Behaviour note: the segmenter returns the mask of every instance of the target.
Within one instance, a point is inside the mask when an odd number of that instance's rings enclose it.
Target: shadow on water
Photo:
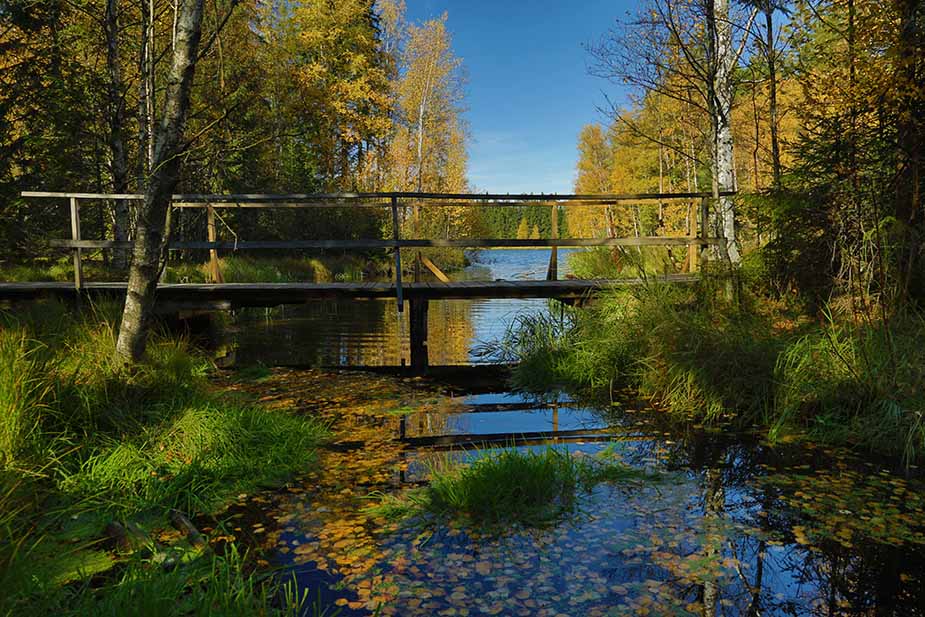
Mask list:
[[[345,615],[530,615],[541,617],[627,615],[925,615],[925,493],[920,482],[845,453],[804,443],[770,447],[754,437],[671,425],[665,416],[628,396],[604,410],[568,400],[538,402],[505,390],[502,369],[479,367],[425,379],[375,372],[277,368],[257,379],[229,375],[230,387],[257,393],[266,404],[290,407],[330,420],[334,436],[315,469],[282,491],[257,495],[238,505],[233,533],[262,547],[264,559]],[[371,495],[393,494],[428,485],[428,470],[438,461],[463,464],[503,448],[544,449],[550,446],[582,458],[605,454],[635,468],[661,471],[669,480],[603,483],[581,494],[575,514],[541,528],[480,529],[462,521],[392,521],[370,512]],[[368,302],[330,308],[306,306],[292,312],[240,316],[234,327],[238,360],[268,364],[399,364],[406,325],[389,302]],[[518,312],[548,310],[546,302],[502,303],[450,302],[431,314],[431,363],[466,364],[476,343],[499,336]],[[536,251],[491,252],[480,257],[478,275],[502,278],[541,273],[546,254]]]

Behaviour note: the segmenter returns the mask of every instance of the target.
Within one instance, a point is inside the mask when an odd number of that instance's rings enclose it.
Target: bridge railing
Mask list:
[[[704,192],[588,195],[570,194],[478,194],[391,192],[276,195],[278,194],[180,194],[172,196],[172,208],[205,209],[207,219],[205,241],[176,240],[168,243],[170,250],[210,250],[210,280],[221,282],[217,250],[306,249],[392,249],[394,253],[396,292],[400,307],[402,300],[402,248],[451,247],[466,248],[520,247],[551,248],[547,279],[558,279],[558,247],[608,247],[676,246],[689,247],[689,272],[697,272],[709,246],[722,246],[725,239],[707,236],[709,205],[714,195]],[[391,239],[345,240],[259,240],[219,241],[216,229],[216,211],[225,208],[248,209],[283,208],[344,208],[388,208],[391,212]],[[401,220],[406,208],[423,206],[486,207],[544,206],[550,208],[550,238],[472,238],[450,239],[401,238]],[[559,238],[558,210],[564,206],[602,207],[680,201],[699,205],[688,224],[690,234],[679,236],[643,236],[592,238]],[[81,234],[80,217],[81,201],[143,201],[143,194],[122,194],[30,191],[21,193],[23,198],[66,199],[70,208],[71,238],[49,240],[49,246],[70,249],[73,254],[75,288],[80,289],[84,286],[82,263],[84,250],[130,248],[132,243],[125,241],[84,239]],[[437,266],[417,252],[416,279],[422,263],[441,280],[447,279]],[[727,191],[723,196],[735,194]]]

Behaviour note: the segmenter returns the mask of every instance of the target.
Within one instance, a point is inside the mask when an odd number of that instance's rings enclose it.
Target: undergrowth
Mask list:
[[[652,246],[641,246],[639,247],[598,247],[585,250],[578,250],[568,254],[568,263],[570,272],[578,278],[604,278],[608,279],[635,278],[663,275],[667,273],[678,273],[687,259],[687,251],[684,247],[671,248]]]
[[[383,274],[388,268],[389,263],[382,258],[368,257],[357,255],[328,255],[321,257],[262,257],[242,255],[228,255],[218,259],[224,281],[229,283],[262,282],[274,283],[309,282],[359,281]],[[19,282],[73,282],[73,262],[71,257],[58,259],[37,260],[29,264],[8,263],[0,264],[0,281]],[[209,262],[170,261],[165,269],[162,281],[168,283],[206,283],[209,272]],[[82,268],[84,279],[90,281],[114,281],[125,280],[127,273],[107,266],[102,261],[85,259]]]
[[[43,303],[27,313],[0,313],[0,589],[0,614],[41,611],[59,613],[92,601],[102,607],[147,594],[153,589],[183,583],[155,576],[159,570],[129,558],[127,565],[100,548],[104,527],[114,520],[154,530],[165,523],[166,513],[174,507],[192,516],[218,512],[238,494],[278,483],[291,474],[311,467],[315,448],[326,436],[326,428],[315,421],[282,411],[262,409],[246,399],[217,391],[205,379],[211,365],[183,340],[154,334],[145,364],[128,368],[114,358],[117,306],[89,307],[77,318],[63,304]],[[173,614],[197,614],[205,587],[191,582]],[[257,587],[237,587],[242,604],[265,602]],[[210,564],[229,576],[244,577],[234,560]],[[108,571],[102,587],[85,583],[96,573]],[[82,614],[124,614],[113,607]],[[150,586],[136,577],[153,576]],[[243,577],[240,584],[253,585]]]

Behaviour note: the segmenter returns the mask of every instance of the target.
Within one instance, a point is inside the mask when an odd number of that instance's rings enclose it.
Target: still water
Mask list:
[[[237,507],[233,532],[261,548],[263,563],[280,568],[322,604],[338,606],[342,615],[510,615],[543,617],[629,615],[925,615],[925,492],[918,480],[878,462],[804,442],[771,446],[751,436],[671,425],[665,415],[625,393],[609,405],[592,407],[567,399],[533,400],[505,390],[501,383],[484,388],[350,371],[278,368],[257,379],[236,378],[232,386],[258,395],[265,403],[290,406],[331,422],[334,443],[320,453],[317,466],[285,490],[245,498]],[[367,511],[382,496],[425,486],[432,465],[456,464],[511,448],[558,448],[577,457],[604,456],[659,475],[660,481],[636,480],[602,484],[580,496],[574,513],[544,528],[479,529],[465,523],[393,522]],[[401,355],[393,304],[379,303],[369,329],[360,312],[292,313],[263,322],[271,342],[239,337],[240,355],[265,362],[303,360],[365,364],[392,362]],[[459,336],[455,346],[431,344],[432,363],[465,362],[474,344],[500,334],[517,311],[549,310],[546,302],[447,303],[446,314],[431,310],[432,328]],[[542,276],[546,256],[535,251],[508,251],[481,258],[472,271],[497,279],[513,275]],[[347,326],[326,325],[326,316],[346,317]]]
[[[410,362],[408,312],[398,313],[395,300],[356,301],[352,300],[329,300],[265,310],[252,308],[238,313],[232,333],[235,347],[235,361],[243,365],[259,362],[274,365],[328,366],[399,366],[402,359]],[[499,338],[518,314],[548,309],[547,300],[494,299],[490,300],[446,300],[430,302],[428,332],[430,364],[435,365],[456,365],[483,361],[475,354],[479,344]],[[470,255],[471,266],[452,276],[458,280],[540,280],[545,278],[549,254],[547,249],[481,251]],[[569,272],[567,256],[570,251],[562,249],[559,258],[559,273],[562,278]]]

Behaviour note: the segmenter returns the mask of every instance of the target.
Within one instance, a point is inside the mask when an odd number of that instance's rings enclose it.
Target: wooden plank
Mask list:
[[[397,199],[393,197],[391,201],[392,226],[393,236],[393,240],[395,244],[394,255],[395,281],[395,295],[397,303],[398,312],[402,314],[403,310],[402,269],[401,254],[398,245],[400,238],[400,224]]]
[[[316,201],[312,202],[225,202],[210,204],[203,202],[176,202],[171,205],[175,208],[192,209],[201,209],[210,205],[214,208],[237,209],[299,209],[322,208],[379,208],[390,207],[388,202],[377,203],[365,202],[331,202]]]
[[[709,214],[710,196],[703,196],[701,200],[699,216],[700,220],[699,224],[701,240],[699,248],[699,269],[703,269],[708,260],[708,246],[713,243],[706,242],[707,236],[709,229]],[[691,250],[695,250],[692,246]]]
[[[484,248],[523,247],[532,248],[622,246],[672,246],[721,245],[723,240],[719,238],[709,238],[644,236],[642,237],[614,238],[515,239],[450,239],[364,240],[303,240],[281,241],[241,241],[237,242],[223,241],[180,241],[170,243],[169,248],[173,250],[205,249],[242,250],[321,249],[393,249],[397,247],[427,247]],[[54,239],[48,241],[48,246],[68,248],[122,248],[131,246],[131,242],[118,242],[106,240],[76,240]]]
[[[111,200],[144,200],[144,194],[128,194],[116,193],[112,194],[102,193],[59,192],[35,191],[22,191],[21,196],[25,198],[65,198]]]
[[[550,252],[550,258],[547,271],[547,280],[556,280],[558,277],[558,251],[557,247],[553,246]],[[556,203],[551,206],[551,239],[556,240],[558,237],[558,209],[559,205]]]
[[[562,438],[592,438],[597,436],[614,434],[615,429],[611,427],[589,429],[577,429],[561,431],[538,431],[515,433],[458,434],[431,436],[407,437],[399,440],[412,447],[462,445],[472,445],[482,443],[504,444],[516,440],[548,440]]]
[[[441,282],[448,283],[450,282],[450,280],[441,269],[428,258],[422,255],[421,257],[421,261]]]
[[[218,257],[218,252],[216,248],[209,248],[209,282],[216,283],[220,283],[224,282],[224,278],[222,274]],[[207,238],[208,242],[214,244],[217,240],[215,213],[213,206],[207,207]]]

